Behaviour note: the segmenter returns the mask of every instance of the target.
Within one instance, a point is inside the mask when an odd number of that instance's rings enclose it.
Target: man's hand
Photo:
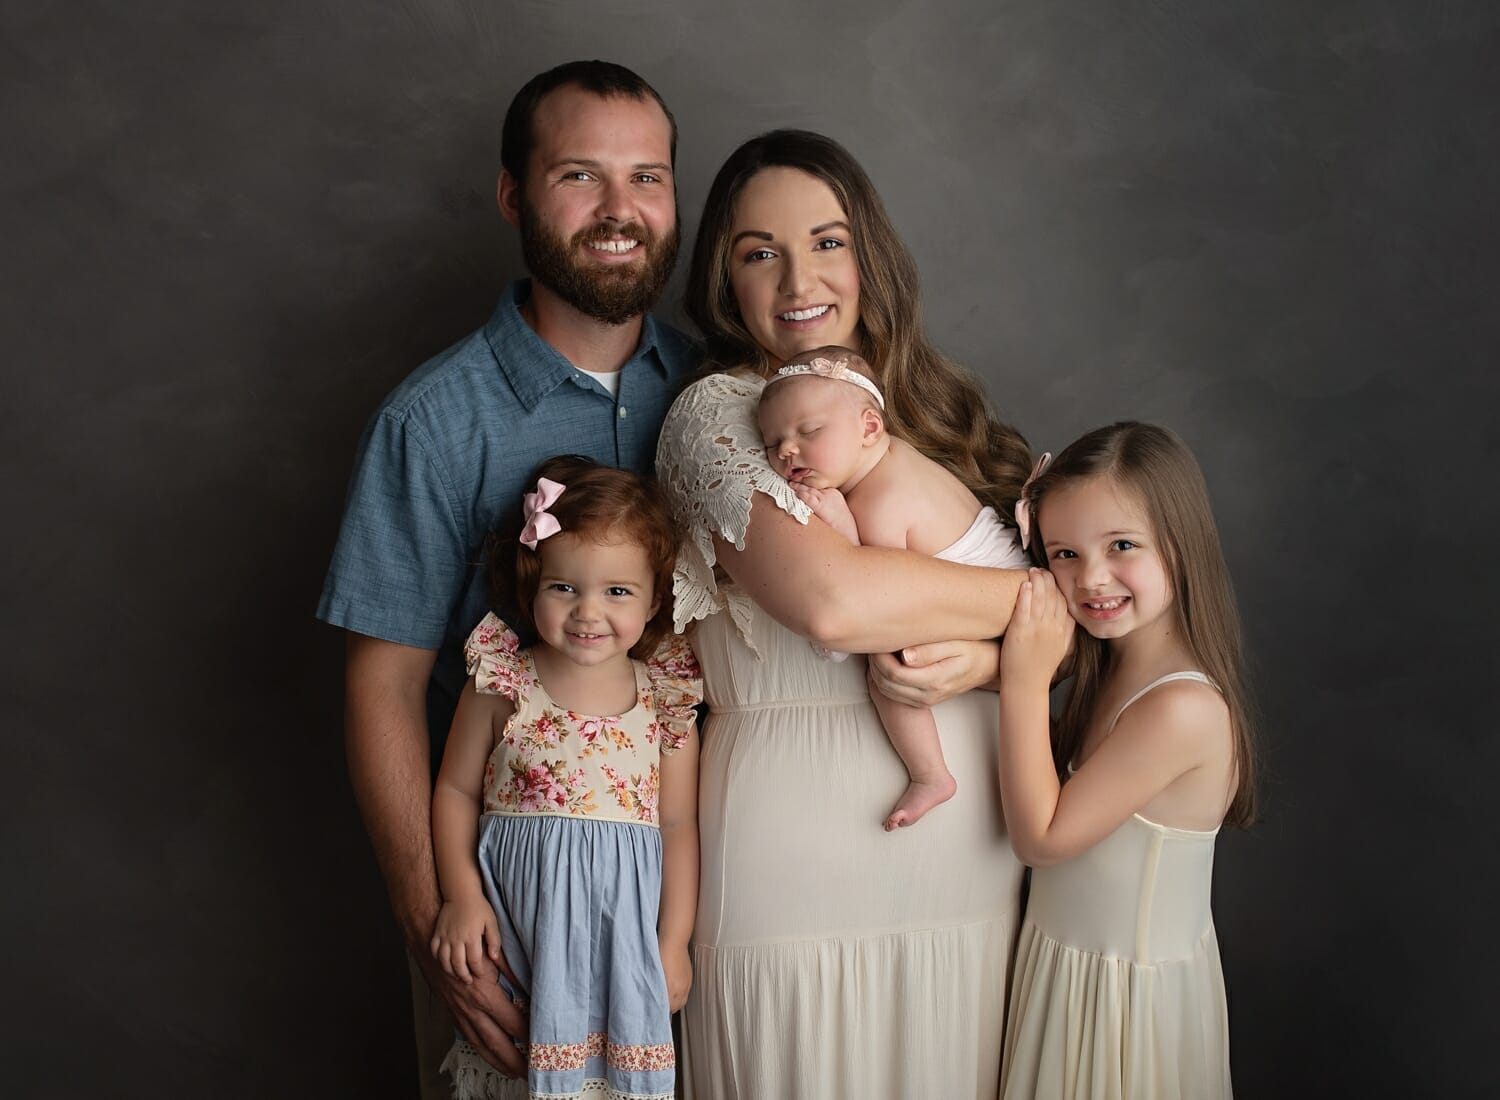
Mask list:
[[[444,998],[462,1035],[485,1060],[501,1073],[512,1078],[524,1075],[526,1063],[516,1045],[516,1040],[525,1041],[528,1033],[526,1015],[507,995],[497,979],[497,968],[481,955],[478,965],[470,964],[471,982],[466,982],[445,972],[425,947],[413,953],[430,987]],[[500,964],[513,989],[517,985],[502,955]]]
[[[991,641],[951,641],[906,647],[899,658],[893,654],[871,654],[868,659],[870,683],[889,699],[915,707],[930,707],[971,690],[992,684],[998,671],[999,644]]]
[[[519,1077],[525,1064],[511,1037],[524,1038],[527,1030],[523,1014],[509,1001],[496,980],[496,965],[481,956],[479,967],[471,967],[472,984],[445,974],[432,955],[430,945],[441,903],[433,855],[430,815],[432,791],[424,694],[437,651],[410,647],[350,632],[347,637],[346,686],[346,748],[351,782],[404,939],[431,989],[440,994],[449,1005],[461,1034],[500,1072]]]

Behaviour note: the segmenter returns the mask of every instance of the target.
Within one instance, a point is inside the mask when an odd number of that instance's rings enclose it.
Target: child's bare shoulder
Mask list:
[[[1231,744],[1231,722],[1229,709],[1221,694],[1212,686],[1193,679],[1182,679],[1159,685],[1128,707],[1120,716],[1113,735],[1150,743],[1168,751],[1206,757],[1214,755]]]
[[[867,545],[907,548],[906,536],[916,519],[916,504],[906,491],[893,481],[883,481],[877,484],[861,484],[846,496],[846,501],[858,527],[861,541]]]

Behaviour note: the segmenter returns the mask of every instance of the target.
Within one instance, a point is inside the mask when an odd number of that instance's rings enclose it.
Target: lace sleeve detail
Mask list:
[[[806,523],[812,511],[794,495],[789,484],[769,467],[756,423],[756,409],[764,382],[760,379],[715,373],[695,383],[680,395],[665,418],[659,439],[656,464],[659,482],[685,535],[674,572],[674,624],[679,633],[689,623],[727,608],[746,642],[755,650],[749,631],[751,602],[731,585],[721,590],[714,576],[715,535],[744,550],[754,492],[762,492],[801,523]]]
[[[520,650],[518,636],[493,613],[489,613],[471,633],[463,647],[467,673],[475,678],[476,691],[481,694],[500,694],[519,704],[525,700],[534,682],[527,656]]]
[[[702,674],[696,658],[687,640],[680,635],[668,635],[646,663],[660,735],[660,753],[668,755],[683,745],[693,730],[696,720],[695,708],[703,699]]]

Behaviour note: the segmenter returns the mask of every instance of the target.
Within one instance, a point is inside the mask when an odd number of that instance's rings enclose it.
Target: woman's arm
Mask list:
[[[830,649],[863,653],[891,651],[903,646],[957,639],[992,639],[1005,631],[1025,571],[960,565],[904,550],[851,546],[843,536],[815,517],[803,526],[762,493],[754,494],[745,550],[737,551],[732,544],[716,538],[717,557],[740,588],[780,624]]]

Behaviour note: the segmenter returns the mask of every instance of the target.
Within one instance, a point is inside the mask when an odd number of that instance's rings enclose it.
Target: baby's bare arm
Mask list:
[[[854,546],[862,545],[860,529],[844,495],[835,488],[819,489],[800,484],[793,484],[792,489],[797,496],[812,509],[814,515],[845,537]]]
[[[928,546],[914,545],[919,527],[931,527],[941,518],[936,503],[948,503],[945,494],[933,492],[932,476],[951,478],[951,474],[913,450],[893,440],[891,452],[847,494],[847,502],[864,544],[932,553]],[[940,550],[950,539],[934,547]]]

